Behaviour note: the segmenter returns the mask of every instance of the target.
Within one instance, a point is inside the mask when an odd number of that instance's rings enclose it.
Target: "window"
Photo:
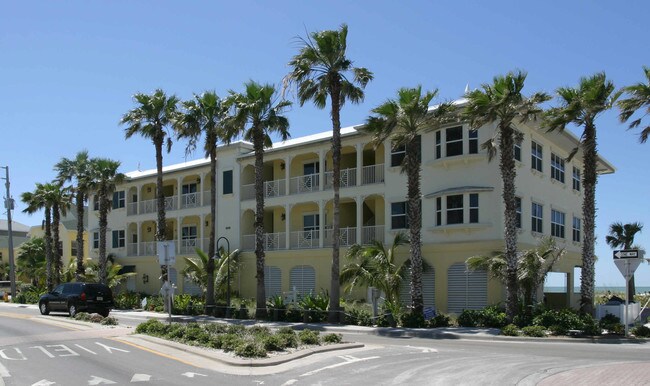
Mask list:
[[[98,195],[94,195],[93,198],[93,209],[94,211],[98,211],[99,209],[99,197]]]
[[[473,193],[469,194],[469,216],[470,214],[469,222],[472,223],[478,223],[479,221],[479,195],[476,193]]]
[[[533,141],[531,143],[531,168],[540,172],[544,171],[543,170],[543,165],[542,161],[543,159],[543,155],[542,146]]]
[[[565,179],[565,163],[564,159],[557,155],[553,153],[551,155],[551,178],[552,178],[560,182],[564,183]]]
[[[233,171],[231,170],[227,170],[223,172],[223,194],[232,194],[233,192]]]
[[[93,249],[98,249],[99,247],[99,232],[93,232],[93,238],[92,243]]]
[[[446,197],[447,209],[447,224],[463,224],[463,195],[451,195]]]
[[[312,237],[317,239],[320,225],[319,224],[319,214],[308,214],[303,216],[303,228],[304,238],[310,240],[312,239]]]
[[[406,155],[406,147],[403,143],[402,145],[398,145],[393,147],[391,153],[391,166],[393,167],[397,166],[401,166],[404,159]]]
[[[522,153],[521,143],[520,141],[516,141],[514,145],[514,159],[521,162],[522,158],[520,157],[522,156],[521,151]]]
[[[436,197],[436,226],[438,226],[442,225],[442,198],[440,197]]]
[[[397,202],[391,203],[391,229],[404,229],[408,227],[407,214],[407,202],[406,201],[402,202]]]
[[[565,236],[565,213],[556,210],[552,210],[551,215],[551,235],[555,237],[564,238]]]
[[[441,132],[439,129],[435,134],[435,157],[436,159],[440,159],[442,157],[441,146]]]
[[[532,218],[531,230],[534,232],[543,233],[543,205],[533,202],[531,210],[531,220]]]
[[[315,161],[303,164],[303,175],[308,176],[306,175],[311,175],[318,174],[319,172],[319,162]]]
[[[125,191],[117,191],[113,193],[112,206],[113,209],[124,208],[125,206]]]
[[[573,219],[573,231],[572,238],[574,242],[580,242],[581,240],[581,219],[574,216]]]
[[[476,130],[469,130],[468,136],[469,140],[469,154],[477,154],[478,152],[478,131]]]
[[[195,226],[185,226],[181,228],[182,240],[192,240],[197,238],[197,227]]]
[[[516,207],[516,227],[520,229],[522,228],[522,201],[520,197],[515,197]]]
[[[446,129],[446,157],[452,156],[463,155],[463,139],[462,126],[455,127]]]
[[[182,185],[182,189],[181,191],[183,195],[187,194],[196,193],[197,191],[197,184],[195,183],[191,183],[189,184],[184,184]]]
[[[579,168],[573,167],[573,189],[577,191],[580,191],[581,177],[581,173]]]
[[[123,230],[113,230],[112,233],[112,248],[121,248],[125,247],[125,231]]]
[[[77,243],[74,239],[72,242],[71,240],[71,249],[70,247],[71,252],[71,256],[76,256],[77,254]]]

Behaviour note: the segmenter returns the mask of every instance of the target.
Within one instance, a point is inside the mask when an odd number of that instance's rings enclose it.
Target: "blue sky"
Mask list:
[[[349,24],[348,55],[356,64],[373,70],[376,79],[367,86],[365,103],[345,106],[341,116],[343,126],[362,123],[370,109],[392,96],[399,87],[421,84],[427,89],[439,88],[442,100],[460,98],[467,84],[474,88],[509,70],[522,69],[528,72],[526,92],[553,91],[560,86],[575,86],[580,77],[604,70],[618,87],[642,81],[642,65],[650,65],[647,16],[650,12],[649,1],[602,2],[438,1],[280,1],[212,1],[65,1],[3,1],[0,16],[0,165],[10,165],[13,197],[33,189],[35,183],[53,179],[52,165],[62,157],[73,157],[80,149],[88,149],[92,156],[110,157],[121,161],[123,172],[155,167],[153,145],[139,138],[124,140],[123,128],[117,126],[121,115],[133,107],[132,94],[161,88],[184,99],[208,89],[223,95],[230,89],[239,91],[248,79],[279,84],[289,69],[286,64],[297,49],[296,37],[309,31],[336,28],[342,23]],[[597,285],[624,286],[624,280],[614,265],[604,237],[611,221],[644,221],[648,229],[636,239],[639,244],[650,247],[650,210],[646,201],[650,184],[650,144],[639,145],[636,134],[618,122],[614,111],[597,120],[600,153],[617,167],[617,172],[599,179],[597,198],[598,213],[597,222]],[[288,114],[293,138],[331,129],[328,112],[296,104]],[[164,159],[165,165],[185,161],[184,143],[178,143]],[[18,199],[14,220],[30,225],[39,224],[42,217],[22,215],[23,206]],[[650,286],[650,266],[643,264],[637,271],[637,285]]]

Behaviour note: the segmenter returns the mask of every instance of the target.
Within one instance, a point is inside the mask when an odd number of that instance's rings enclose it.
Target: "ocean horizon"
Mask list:
[[[613,293],[620,292],[625,292],[625,286],[595,286],[595,293],[603,293],[609,291]],[[566,292],[566,287],[560,286],[544,286],[544,292],[551,293],[562,293]],[[636,292],[637,294],[650,292],[650,286],[636,286]],[[580,293],[580,286],[574,288],[574,293]]]

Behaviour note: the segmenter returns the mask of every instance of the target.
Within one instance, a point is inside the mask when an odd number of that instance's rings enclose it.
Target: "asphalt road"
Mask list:
[[[650,355],[650,344],[605,344],[546,342],[496,341],[464,339],[437,339],[399,338],[350,333],[344,335],[345,340],[365,343],[365,348],[319,354],[270,368],[231,367],[176,350],[132,345],[111,336],[130,332],[123,329],[88,329],[56,323],[68,319],[64,315],[44,317],[38,316],[38,310],[0,307],[0,374],[7,385],[99,385],[103,384],[208,385],[220,384],[233,385],[486,385],[535,385],[551,376],[576,369],[589,373],[591,369],[601,369],[623,364],[629,368],[648,367]],[[122,326],[137,325],[140,318],[115,312]],[[633,379],[635,384],[650,384],[650,379]],[[607,378],[603,377],[597,384],[608,384]]]

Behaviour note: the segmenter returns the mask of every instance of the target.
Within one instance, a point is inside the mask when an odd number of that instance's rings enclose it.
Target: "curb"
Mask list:
[[[222,352],[196,346],[192,346],[181,343],[146,335],[138,334],[134,334],[127,337],[121,337],[120,340],[124,339],[129,340],[138,340],[169,347],[223,363],[230,366],[247,367],[264,367],[275,366],[320,353],[366,347],[360,343],[346,343],[314,347],[298,351],[288,354],[282,354],[275,357],[256,359],[244,359],[234,358],[227,354]]]

